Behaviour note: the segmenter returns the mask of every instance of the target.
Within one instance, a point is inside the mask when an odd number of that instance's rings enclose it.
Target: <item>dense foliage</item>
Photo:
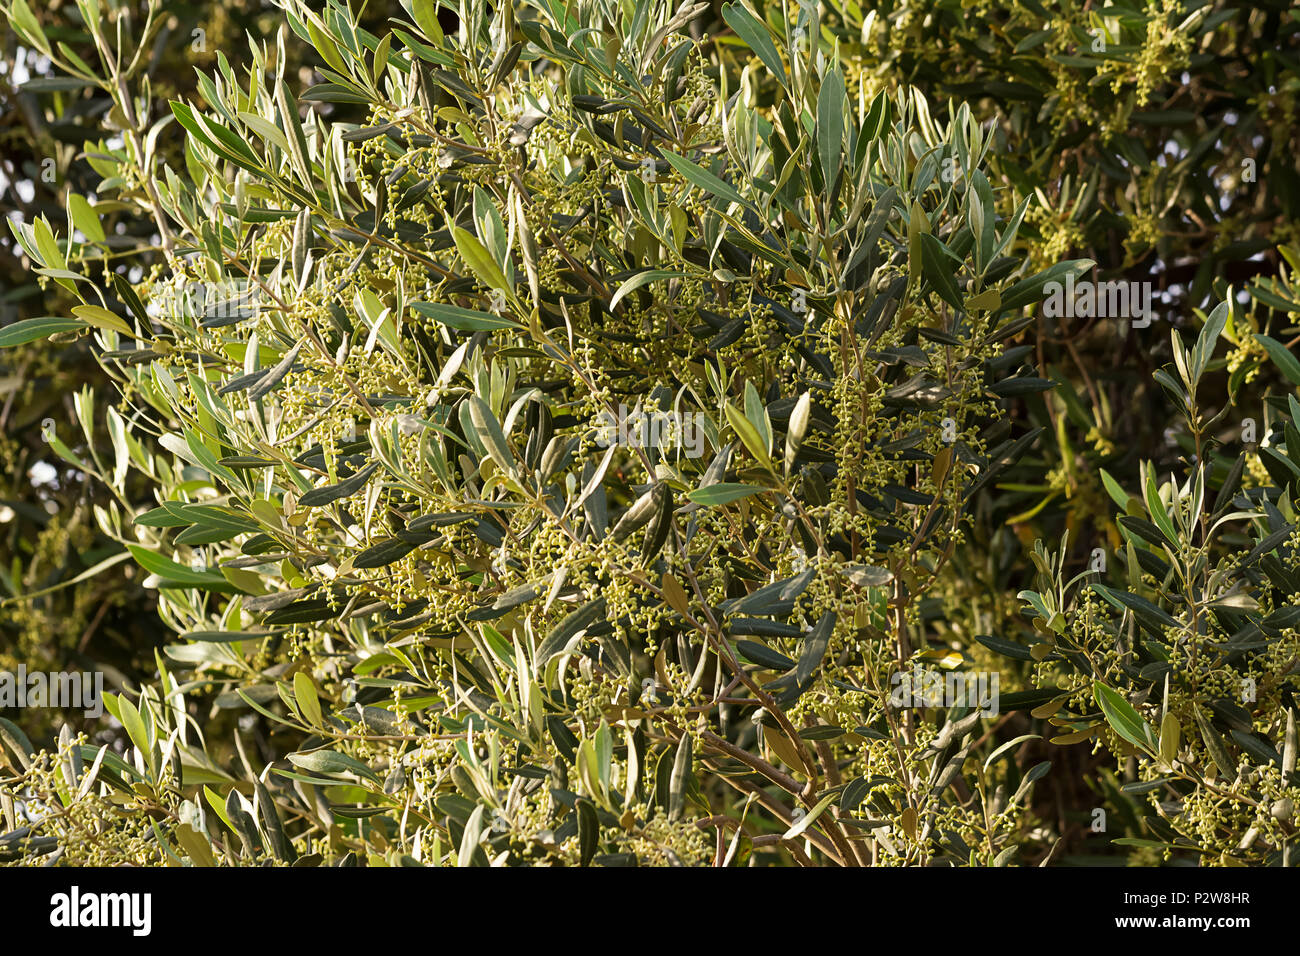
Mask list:
[[[1065,3],[823,5],[532,0],[512,6],[415,0],[397,17],[285,0],[279,32],[249,11],[249,46],[199,60],[194,88],[161,92],[145,52],[168,23],[161,7],[78,0],[74,28],[7,3],[15,42],[57,72],[30,82],[29,110],[72,111],[92,124],[57,215],[11,214],[12,249],[36,272],[42,309],[0,328],[19,389],[93,355],[98,368],[41,435],[90,516],[63,548],[102,547],[70,571],[27,544],[6,574],[4,667],[69,660],[54,601],[79,600],[78,635],[106,573],[139,622],[99,724],[64,720],[59,738],[31,708],[0,718],[0,858],[74,863],[374,865],[992,865],[1076,862],[1287,864],[1296,824],[1295,670],[1300,654],[1295,487],[1300,475],[1300,369],[1285,328],[1300,306],[1293,138],[1297,20],[1284,6],[1158,2],[1094,10]],[[1052,297],[1090,278],[1159,285],[1153,316],[1062,315]]]

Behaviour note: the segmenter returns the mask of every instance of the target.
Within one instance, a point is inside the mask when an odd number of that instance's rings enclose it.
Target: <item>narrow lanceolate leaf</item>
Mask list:
[[[319,507],[349,496],[361,489],[378,467],[378,463],[372,463],[359,471],[350,478],[338,483],[314,489],[304,494],[299,500],[300,505],[308,507]]]
[[[113,272],[112,277],[114,288],[120,298],[127,306],[136,319],[141,320],[147,318],[147,311],[142,301],[129,281],[123,275]]]
[[[927,233],[920,236],[923,267],[926,279],[943,300],[957,310],[962,310],[964,303],[955,280],[955,263],[946,246],[936,237]]]
[[[1178,623],[1172,616],[1151,602],[1134,594],[1110,588],[1104,585],[1095,583],[1091,586],[1117,609],[1132,611],[1139,624],[1156,636],[1163,636],[1164,629],[1177,627]]]
[[[349,773],[377,784],[381,783],[379,776],[368,766],[357,759],[344,754],[328,750],[319,750],[310,753],[302,754],[290,754],[289,759],[294,765],[314,772],[336,774]],[[310,680],[306,684],[310,688]]]
[[[796,685],[802,686],[809,680],[819,667],[828,647],[836,620],[836,614],[829,611],[823,614],[806,639],[795,672]]]
[[[515,473],[516,465],[513,456],[500,425],[488,404],[476,395],[469,396],[471,420],[480,439],[494,462],[503,470],[511,474]]]
[[[414,543],[397,538],[389,538],[365,549],[356,556],[352,565],[354,569],[369,569],[382,567],[400,560],[418,546]]]
[[[832,804],[839,794],[835,792],[825,796],[807,813],[795,822],[784,834],[782,839],[787,840],[797,838],[822,815],[825,810]]]
[[[657,483],[652,490],[655,507],[655,511],[647,527],[644,546],[642,551],[641,562],[644,566],[656,557],[666,542],[672,527],[673,500],[671,490],[666,483]]]
[[[57,333],[85,328],[90,324],[82,319],[72,318],[43,317],[18,321],[0,329],[0,348],[16,346],[48,337]]]
[[[410,308],[450,328],[462,331],[478,331],[502,329],[524,329],[523,325],[511,319],[502,316],[440,303],[412,302]]]
[[[292,243],[291,256],[291,265],[296,284],[301,289],[305,281],[307,270],[308,248],[311,237],[311,217],[309,209],[303,208],[299,213],[295,221]]]
[[[320,702],[314,684],[306,673],[300,671],[295,673],[293,682],[294,692],[294,698],[300,710],[311,726],[316,727],[322,726],[322,714]]]
[[[711,194],[735,203],[744,204],[745,200],[734,187],[707,170],[676,154],[664,149],[659,149],[660,155],[689,182]]]
[[[1287,713],[1287,722],[1284,735],[1283,756],[1281,769],[1284,775],[1289,775],[1295,771],[1297,762],[1298,736],[1294,708],[1288,708]]]
[[[1109,687],[1099,682],[1094,682],[1095,697],[1111,727],[1125,740],[1142,750],[1151,751],[1155,743],[1154,736],[1151,728],[1124,697]]]
[[[818,95],[816,126],[818,152],[823,172],[826,192],[829,196],[840,168],[844,127],[845,85],[837,63],[833,64],[828,70]]]
[[[149,753],[153,741],[149,737],[146,725],[139,711],[130,700],[124,696],[120,696],[118,702],[121,721],[132,743],[142,753]]]
[[[92,242],[104,242],[106,237],[98,216],[85,198],[77,193],[69,194],[68,200],[69,210],[76,228],[80,230],[87,239]]]
[[[873,100],[863,124],[861,134],[873,142],[879,139],[891,121],[891,109],[888,89],[882,89]]]
[[[1273,362],[1292,384],[1300,385],[1300,362],[1284,344],[1266,335],[1258,334],[1254,337],[1266,350]]]
[[[649,270],[633,276],[622,283],[611,298],[608,307],[611,312],[626,295],[650,283],[664,279],[681,278],[688,277],[688,273],[669,270]]]
[[[685,808],[686,787],[692,764],[693,741],[689,734],[684,734],[679,743],[673,763],[669,786],[668,817],[671,822],[681,818]]]
[[[574,803],[577,814],[578,829],[580,852],[580,865],[585,867],[589,865],[595,854],[597,847],[599,835],[599,822],[594,804],[587,798],[581,797]]]
[[[767,446],[759,432],[740,410],[726,402],[724,409],[727,420],[748,451],[762,464],[770,467],[771,463]]]
[[[717,483],[707,487],[695,489],[687,494],[688,500],[697,504],[708,506],[716,506],[725,505],[765,490],[760,486],[738,483]]]
[[[1228,751],[1224,740],[1198,707],[1195,713],[1196,722],[1203,741],[1220,775],[1227,778],[1232,779],[1237,773],[1236,763],[1231,757]]]
[[[127,549],[135,559],[144,569],[157,576],[171,586],[180,586],[197,588],[222,590],[229,587],[222,574],[210,571],[198,571],[170,560],[140,545],[128,544]]]
[[[73,316],[88,323],[97,328],[115,331],[128,335],[133,335],[132,330],[122,318],[109,310],[97,305],[87,304],[72,307]]]
[[[738,640],[736,644],[736,648],[744,659],[760,666],[781,672],[785,672],[797,666],[796,662],[758,642],[743,640]]]
[[[303,342],[299,341],[276,365],[266,371],[265,375],[256,382],[248,391],[249,400],[256,400],[261,398],[272,390],[283,380],[290,370],[301,349]]]
[[[616,542],[620,541],[649,522],[658,509],[658,499],[656,495],[657,484],[645,492],[627,509],[611,531],[610,538]]]
[[[1171,712],[1166,712],[1161,724],[1159,743],[1159,749],[1161,760],[1166,764],[1172,765],[1176,758],[1181,740],[1181,727],[1176,717]]]
[[[1041,272],[1018,281],[1002,296],[1001,309],[1005,311],[1016,310],[1026,305],[1037,302],[1047,297],[1045,286],[1052,281],[1064,284],[1067,280],[1067,275],[1073,275],[1076,279],[1096,264],[1092,260],[1080,259],[1056,264]]]
[[[187,631],[180,636],[185,640],[204,643],[232,643],[240,641],[258,641],[284,632],[266,631],[204,631]]]
[[[453,226],[452,233],[458,252],[478,278],[491,288],[504,292],[509,292],[507,280],[496,261],[479,240],[473,234],[462,228]]]
[[[580,632],[584,631],[604,617],[606,606],[606,598],[599,597],[569,614],[548,634],[538,649],[535,660],[539,670],[553,657],[562,652],[568,643]]]
[[[283,828],[283,824],[268,788],[261,780],[255,779],[254,783],[259,813],[262,823],[263,831],[267,838],[267,844],[273,855],[282,862],[292,863],[298,858]]]
[[[787,82],[786,69],[767,28],[739,3],[731,3],[722,7],[722,15],[728,26],[757,54],[772,76],[776,77],[784,86]]]

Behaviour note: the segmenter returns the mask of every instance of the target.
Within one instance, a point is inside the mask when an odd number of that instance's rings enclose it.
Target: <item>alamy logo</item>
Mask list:
[[[130,927],[134,936],[148,936],[151,931],[151,894],[146,892],[124,893],[82,893],[77,885],[73,885],[68,893],[56,893],[51,898],[50,925],[57,928],[102,927]]]
[[[988,718],[999,714],[999,672],[979,672],[943,671],[918,666],[910,671],[896,671],[890,679],[894,689],[891,695],[891,704],[896,708],[956,707],[969,706],[976,708]]]
[[[597,444],[606,448],[615,445],[631,448],[682,448],[690,459],[703,456],[705,446],[704,417],[702,413],[681,413],[656,410],[649,413],[644,412],[639,405],[631,410],[620,404],[616,415],[602,410],[597,417]]]
[[[81,709],[86,717],[97,718],[103,714],[103,672],[27,672],[25,665],[20,664],[17,673],[0,671],[0,708],[51,707],[61,709]]]
[[[1043,288],[1047,296],[1042,309],[1047,317],[1113,318],[1130,319],[1134,328],[1146,328],[1156,316],[1152,307],[1153,282],[1098,282],[1086,279],[1076,282],[1072,274],[1067,274],[1065,284],[1053,280],[1046,283]]]
[[[199,319],[232,322],[255,318],[259,310],[260,288],[246,279],[225,279],[217,281],[183,281],[178,286],[161,289],[151,300],[164,316],[176,318],[189,314]]]

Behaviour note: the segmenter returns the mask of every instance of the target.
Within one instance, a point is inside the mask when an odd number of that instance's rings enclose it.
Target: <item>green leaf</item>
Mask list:
[[[1221,302],[1209,315],[1198,336],[1193,356],[1193,380],[1199,381],[1215,349],[1217,342],[1223,331],[1230,316],[1229,303]]]
[[[775,47],[768,28],[739,3],[731,3],[722,7],[722,14],[725,22],[760,58],[772,76],[776,77],[782,84],[788,86],[787,76],[784,64]]]
[[[873,142],[879,140],[889,123],[891,116],[891,109],[889,101],[888,90],[881,90],[873,100],[863,125],[861,134]]]
[[[746,419],[754,426],[764,447],[770,452],[773,444],[772,430],[769,416],[755,387],[752,382],[746,381],[744,389],[744,411]]]
[[[39,317],[20,321],[0,328],[0,348],[10,347],[24,344],[59,333],[87,327],[89,323],[79,318]]]
[[[509,474],[514,474],[517,468],[514,458],[500,425],[490,407],[476,395],[469,395],[470,417],[478,436],[492,459],[501,469]]]
[[[1130,497],[1110,474],[1104,468],[1099,470],[1103,485],[1111,498],[1122,512],[1126,512]]]
[[[722,482],[688,492],[686,497],[694,503],[706,506],[716,506],[728,504],[740,499],[767,490],[759,486],[737,483],[730,483]]]
[[[925,233],[920,236],[922,247],[922,263],[925,276],[934,290],[950,305],[958,311],[963,309],[964,303],[955,281],[954,270],[954,258],[946,246],[933,234]]]
[[[758,431],[742,412],[728,402],[724,406],[725,415],[728,421],[749,452],[762,464],[771,469],[771,463],[767,447]]]
[[[1156,746],[1152,729],[1123,696],[1100,682],[1094,681],[1094,694],[1109,724],[1122,738],[1142,750],[1151,751]]]
[[[748,204],[733,186],[688,160],[660,147],[659,152],[683,177],[696,186],[718,197],[740,204]]]
[[[996,207],[992,189],[984,173],[978,169],[971,172],[970,180],[972,191],[970,198],[972,228],[975,233],[975,248],[977,264],[981,270],[986,269],[992,260],[996,238],[995,231]]]
[[[1258,334],[1254,337],[1265,349],[1274,363],[1291,383],[1295,385],[1300,385],[1300,361],[1287,349],[1285,345],[1265,335]]]
[[[4,718],[0,718],[0,741],[7,745],[24,767],[30,766],[30,756],[34,754],[35,750],[25,733],[16,725]],[[4,753],[0,750],[0,759]]]
[[[782,838],[787,840],[796,838],[804,832],[831,804],[839,794],[834,792],[823,797],[811,810],[798,820],[786,831]]]
[[[1149,468],[1147,472],[1146,481],[1144,488],[1146,504],[1153,523],[1157,526],[1170,542],[1179,542],[1179,536],[1160,496],[1155,480],[1153,468]]]
[[[475,235],[462,228],[453,226],[452,233],[458,252],[480,280],[492,288],[508,294],[511,292],[506,278],[497,262]]]
[[[1268,743],[1255,734],[1232,729],[1229,734],[1239,746],[1254,758],[1257,764],[1261,766],[1271,763],[1280,763],[1282,757]]]
[[[980,643],[1003,656],[1013,659],[1025,661],[1032,661],[1033,657],[1028,647],[1013,641],[991,635],[975,635],[975,639]]]
[[[388,538],[365,549],[354,557],[353,569],[367,569],[383,567],[393,563],[404,557],[417,547],[416,543],[403,540],[399,538]]]
[[[594,804],[588,799],[580,796],[575,802],[577,817],[580,852],[580,866],[587,867],[593,858],[598,845],[599,825],[597,814]]]
[[[444,35],[437,17],[437,0],[412,0],[411,9],[414,20],[427,39],[439,44],[443,41]]]
[[[356,759],[347,755],[328,750],[320,750],[305,754],[290,754],[289,759],[294,765],[313,772],[334,774],[351,773],[377,784],[381,783],[379,776],[368,766]]]
[[[242,631],[190,631],[180,635],[184,640],[206,643],[232,643],[245,640],[261,640],[283,632],[263,631],[258,632]]]
[[[128,544],[127,548],[136,561],[146,570],[162,579],[162,587],[191,587],[209,590],[228,591],[232,589],[232,585],[217,571],[197,571],[168,559],[140,545]]]
[[[42,265],[52,270],[66,270],[67,262],[61,251],[48,223],[43,216],[36,219],[32,224],[33,234],[42,259]]]
[[[1064,284],[1067,276],[1073,274],[1076,279],[1094,266],[1093,260],[1081,259],[1056,264],[1032,276],[1022,279],[1009,289],[1002,297],[1001,311],[1014,310],[1046,298],[1043,287],[1049,282],[1054,281]]]
[[[626,295],[652,282],[667,279],[688,277],[689,273],[670,270],[649,270],[633,276],[623,282],[611,298],[608,307],[611,312]]]
[[[313,489],[303,495],[299,500],[299,505],[307,507],[318,507],[349,496],[361,489],[378,467],[378,463],[372,463],[363,468],[350,478],[335,484]]]
[[[148,755],[152,747],[152,742],[149,737],[144,719],[133,703],[124,695],[118,695],[119,715],[121,722],[134,746],[139,750],[142,755]]]
[[[49,43],[39,21],[33,13],[25,0],[14,0],[8,12],[12,24],[22,32],[24,36],[45,52],[49,51]]]
[[[1176,717],[1170,712],[1166,712],[1162,720],[1159,739],[1159,751],[1162,761],[1167,764],[1172,764],[1177,756],[1178,748],[1181,741],[1181,727]]]
[[[137,320],[145,320],[149,317],[146,308],[132,285],[125,277],[118,273],[112,273],[112,279],[114,288],[118,296],[128,307]]]
[[[1228,751],[1224,739],[1213,727],[1198,707],[1195,712],[1195,718],[1203,741],[1216,767],[1221,775],[1231,780],[1237,775],[1237,768]]]
[[[475,331],[505,329],[524,329],[523,325],[511,319],[493,314],[463,308],[445,304],[421,302],[412,302],[411,306],[415,311],[453,329],[461,331]]]
[[[1140,624],[1157,636],[1163,636],[1163,628],[1178,627],[1178,622],[1165,611],[1146,599],[1130,593],[1113,589],[1095,582],[1092,587],[1117,609],[1132,611]]]
[[[97,305],[84,304],[73,307],[71,311],[75,317],[97,328],[116,331],[128,335],[133,335],[132,330],[122,318],[109,310]]]
[[[599,597],[566,616],[547,636],[538,648],[535,660],[535,666],[540,669],[554,656],[561,653],[570,640],[580,632],[590,627],[604,616],[606,609],[606,598]]]
[[[685,807],[687,783],[692,768],[693,740],[689,733],[683,733],[674,757],[669,785],[668,816],[669,821],[677,821],[682,817]]]
[[[83,196],[74,193],[69,195],[68,201],[69,211],[74,225],[89,241],[101,243],[105,241],[105,234],[98,217],[89,203]]]
[[[1042,739],[1040,735],[1036,734],[1024,734],[1004,743],[995,749],[984,762],[983,769],[987,770],[990,765],[1001,755],[1008,752],[1014,747],[1029,740],[1036,739]]]
[[[788,657],[769,648],[765,645],[754,641],[740,640],[736,642],[736,649],[744,659],[763,667],[782,672],[788,671],[797,666],[796,662]]]
[[[254,779],[253,783],[257,799],[258,810],[262,820],[262,830],[267,838],[266,842],[273,855],[280,861],[291,863],[296,859],[296,854],[283,828],[283,824],[268,788],[260,779]]]
[[[816,128],[818,152],[821,163],[827,196],[831,191],[840,167],[844,130],[845,84],[837,64],[831,64],[823,81],[818,95]]]
[[[837,619],[835,612],[826,611],[804,641],[803,649],[798,662],[795,673],[795,684],[801,687],[809,681],[820,665],[825,654]]]

